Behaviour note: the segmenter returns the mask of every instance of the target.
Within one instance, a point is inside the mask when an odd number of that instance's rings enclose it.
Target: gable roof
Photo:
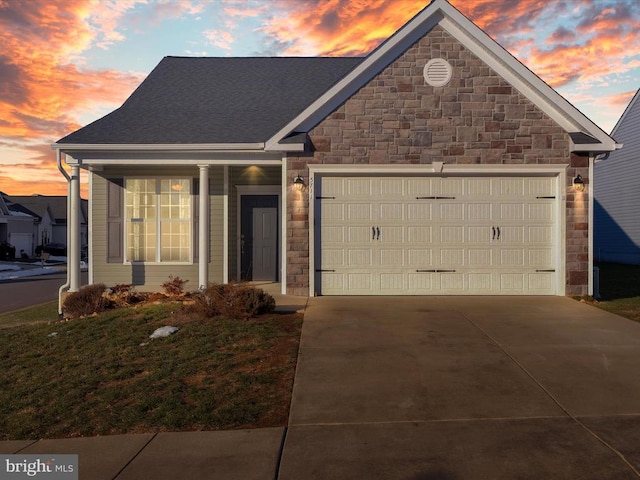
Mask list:
[[[36,217],[40,222],[47,214],[53,223],[63,225],[67,223],[67,196],[49,196],[37,195],[20,196],[4,195],[9,211],[24,213]],[[81,208],[82,222],[87,223],[87,200],[81,199]]]
[[[299,57],[209,58],[165,57],[119,109],[59,140],[57,144],[204,144],[263,143],[364,59],[360,58]]]
[[[280,150],[283,146],[282,140],[295,132],[307,131],[342,103],[402,53],[438,24],[495,71],[568,132],[572,142],[571,150],[590,152],[611,151],[621,147],[605,132],[490,37],[481,29],[445,0],[433,0],[430,4],[375,50],[361,63],[344,78],[284,127],[266,143],[265,150]]]
[[[54,148],[69,150],[108,148],[113,145],[131,147],[153,145],[158,149],[179,146],[199,146],[221,149],[246,149],[275,152],[304,150],[307,132],[333,111],[411,46],[437,25],[443,28],[569,133],[572,151],[607,152],[621,147],[612,138],[445,0],[433,0],[429,5],[365,58],[201,58],[165,57],[121,107],[110,114],[58,141]]]

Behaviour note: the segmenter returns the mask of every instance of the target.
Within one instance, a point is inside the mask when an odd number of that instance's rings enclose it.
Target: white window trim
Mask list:
[[[194,265],[194,228],[193,223],[195,212],[195,207],[193,199],[194,194],[193,187],[194,177],[187,175],[171,175],[149,176],[132,175],[123,177],[124,201],[122,206],[123,210],[123,264],[130,265],[161,265],[165,266],[178,265]],[[189,223],[190,239],[188,261],[184,262],[174,261],[135,261],[127,259],[128,249],[128,245],[127,241],[128,235],[128,229],[130,221],[127,216],[127,204],[126,199],[127,191],[126,186],[127,180],[154,180],[159,181],[165,179],[184,179],[190,181],[190,194],[191,198],[190,203],[190,219]],[[158,232],[157,241],[156,259],[160,257],[160,239],[161,235]],[[160,219],[158,214],[156,228],[158,228]],[[160,195],[156,191],[156,196]],[[157,203],[155,208],[158,209]]]

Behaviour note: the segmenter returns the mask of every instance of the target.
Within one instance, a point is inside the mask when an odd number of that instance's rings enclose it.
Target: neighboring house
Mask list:
[[[30,195],[26,196],[10,195],[3,194],[4,201],[9,210],[15,215],[29,216],[34,226],[28,234],[32,237],[30,249],[24,249],[29,255],[33,255],[37,246],[52,243],[67,245],[67,196]],[[88,204],[87,200],[82,200],[80,225],[81,233],[81,246],[86,246],[88,237]]]
[[[595,257],[597,261],[631,264],[640,264],[640,190],[638,186],[640,181],[640,89],[628,105],[611,133],[625,147],[619,151],[614,152],[595,163],[594,174],[596,181],[594,191],[595,203],[594,207],[595,223]]]
[[[572,181],[579,175],[587,182],[595,155],[616,149],[616,142],[446,1],[435,0],[366,58],[165,58],[119,109],[58,141],[53,147],[71,168],[72,203],[79,196],[78,179],[81,169],[90,172],[90,282],[131,283],[143,289],[159,289],[171,274],[189,281],[191,287],[234,280],[281,281],[283,292],[296,295],[393,295],[470,294],[583,295],[592,292],[592,271],[590,190],[577,194]],[[71,290],[78,287],[79,271],[71,272]]]
[[[6,202],[6,195],[0,191],[0,260],[11,259],[8,257],[19,258],[22,252],[26,253],[28,256],[32,256],[34,251],[34,244],[35,226],[37,219],[35,216],[25,212],[12,210]]]

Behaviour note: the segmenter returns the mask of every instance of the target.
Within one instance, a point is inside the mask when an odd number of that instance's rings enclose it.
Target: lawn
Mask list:
[[[255,428],[286,425],[302,320],[302,314],[267,314],[249,320],[199,319],[190,314],[178,303],[162,303],[108,311],[99,315],[65,322],[57,321],[55,305],[0,316],[0,396],[0,440],[54,438],[149,432]],[[180,331],[169,337],[149,340],[149,335],[157,328],[166,325],[178,326]]]
[[[600,300],[596,303],[592,303],[597,307],[630,319],[636,321],[640,322],[640,266],[636,265],[628,265],[604,263],[599,265]]]

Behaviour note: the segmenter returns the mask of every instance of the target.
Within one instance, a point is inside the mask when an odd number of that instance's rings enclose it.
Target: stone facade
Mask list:
[[[417,165],[441,162],[448,164],[487,165],[511,165],[552,164],[570,165],[567,171],[566,255],[566,295],[583,295],[587,293],[588,263],[588,187],[583,194],[574,194],[570,183],[579,172],[588,183],[588,158],[569,153],[570,139],[564,130],[441,27],[437,26],[309,132],[313,153],[289,156],[287,160],[287,177],[289,181],[298,174],[308,178],[308,164],[408,164]],[[309,286],[309,245],[308,198],[294,191],[288,197],[288,227],[287,278],[289,294],[307,295]],[[431,58],[444,58],[453,66],[452,80],[445,87],[433,87],[426,84],[422,68]]]

